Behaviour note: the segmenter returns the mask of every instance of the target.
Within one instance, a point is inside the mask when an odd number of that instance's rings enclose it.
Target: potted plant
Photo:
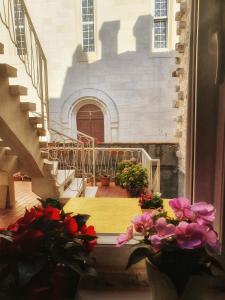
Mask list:
[[[77,215],[65,214],[57,200],[53,199],[47,199],[42,206],[34,207],[26,211],[23,217],[7,228],[0,228],[0,300],[23,300],[28,299],[37,300],[41,299],[56,300],[74,296],[76,286],[80,276],[89,275],[94,275],[93,260],[89,255],[96,243],[96,233],[93,226],[87,226],[86,222],[89,216],[85,215]],[[72,283],[71,287],[68,283]]]
[[[213,255],[219,253],[220,245],[217,235],[212,224],[215,217],[215,210],[213,205],[202,202],[191,205],[187,199],[183,198],[179,198],[170,200],[169,205],[174,210],[175,217],[169,217],[165,211],[159,212],[155,211],[151,213],[147,212],[139,216],[135,217],[132,221],[132,225],[128,227],[127,232],[118,237],[118,246],[122,246],[134,238],[138,241],[135,249],[131,254],[128,260],[127,268],[147,257],[147,267],[150,280],[153,282],[152,287],[154,295],[157,295],[156,300],[160,299],[174,300],[181,296],[187,283],[192,275],[200,274],[204,273],[211,274],[216,270],[223,269]],[[134,237],[135,232],[139,235]],[[171,289],[174,285],[175,289]]]
[[[153,192],[145,192],[141,194],[139,200],[139,204],[143,212],[146,210],[158,209],[163,208],[163,201],[161,197],[161,193],[157,192],[151,193]]]
[[[132,197],[138,197],[148,185],[148,183],[147,172],[145,168],[143,168],[141,164],[133,163],[128,167],[124,168],[120,176],[120,182],[123,187],[125,187]]]
[[[120,187],[124,187],[123,184],[123,178],[122,180],[121,175],[124,169],[130,167],[134,164],[134,161],[128,160],[122,160],[122,161],[118,163],[116,170],[115,182],[116,184],[122,186]]]
[[[106,174],[103,174],[100,178],[101,185],[105,187],[109,186],[110,184],[110,176]]]

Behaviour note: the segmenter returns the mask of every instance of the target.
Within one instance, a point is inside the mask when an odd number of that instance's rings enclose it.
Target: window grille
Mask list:
[[[83,51],[86,52],[94,52],[95,50],[95,45],[94,30],[95,32],[94,23],[94,0],[82,0],[82,23],[83,43]]]
[[[154,48],[167,48],[168,46],[168,0],[155,0],[154,19]]]

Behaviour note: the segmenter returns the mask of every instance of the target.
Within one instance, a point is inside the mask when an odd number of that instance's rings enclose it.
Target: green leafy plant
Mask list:
[[[124,168],[120,174],[120,185],[127,189],[130,192],[131,196],[138,197],[148,185],[148,182],[147,173],[146,169],[141,166],[141,164],[139,164],[131,162],[131,164],[127,165],[129,166]]]
[[[95,230],[93,226],[87,226],[86,223],[89,217],[88,215],[77,215],[65,214],[61,207],[60,203],[54,199],[47,199],[46,201],[42,201],[43,205],[26,210],[25,215],[16,222],[5,228],[0,228],[0,300],[7,299],[7,300],[16,299],[24,299],[23,293],[32,281],[38,281],[41,277],[41,280],[48,275],[44,284],[46,289],[54,295],[54,289],[58,287],[58,282],[51,282],[54,278],[60,268],[67,272],[67,274],[92,275],[96,273],[93,267],[94,260],[89,255],[96,244],[97,239]]]
[[[145,192],[141,194],[139,200],[139,205],[140,205],[142,209],[153,209],[162,208],[163,206],[163,201],[161,197],[161,193],[157,192],[152,193],[150,192]]]
[[[128,160],[123,160],[117,164],[116,174],[115,179],[116,184],[117,184],[123,187],[123,183],[122,180],[121,175],[124,169],[130,167],[134,164],[134,161]]]

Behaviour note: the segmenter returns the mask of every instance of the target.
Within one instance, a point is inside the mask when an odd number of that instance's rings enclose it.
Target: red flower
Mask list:
[[[15,232],[19,230],[21,227],[25,227],[26,228],[32,223],[38,219],[43,216],[43,210],[42,208],[38,208],[34,207],[29,210],[26,209],[26,211],[23,217],[22,217],[14,224],[12,224],[8,226],[8,230],[15,231]]]
[[[75,219],[74,218],[69,216],[69,218],[68,216],[65,220],[65,225],[68,232],[73,235],[76,236],[78,232],[78,225]]]
[[[44,212],[45,218],[46,220],[57,221],[61,219],[60,212],[60,210],[49,205],[50,206],[46,207]]]
[[[93,225],[87,227],[85,224],[83,227],[82,225],[81,232],[83,234],[88,235],[92,237],[95,237],[96,236],[96,232],[94,226],[91,226]],[[93,240],[87,242],[87,249],[88,251],[92,251],[97,243],[97,239],[93,239]]]

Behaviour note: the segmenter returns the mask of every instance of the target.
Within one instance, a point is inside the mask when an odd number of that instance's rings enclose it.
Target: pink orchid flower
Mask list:
[[[146,212],[141,215],[137,216],[133,218],[132,222],[134,225],[135,230],[140,233],[142,233],[151,228],[152,228],[153,225],[152,214],[148,212]]]
[[[169,204],[170,206],[173,210],[177,218],[181,220],[190,220],[193,218],[194,214],[192,210],[191,209],[191,205],[189,200],[183,197],[178,197],[180,198],[173,199],[169,201]]]
[[[179,223],[179,224],[176,228],[175,233],[177,242],[179,247],[183,249],[194,249],[199,248],[205,244],[205,232],[203,228],[196,223],[188,223],[183,221]]]
[[[127,228],[127,232],[124,234],[119,235],[117,239],[117,247],[119,247],[125,244],[130,240],[133,238],[133,226],[131,225]]]
[[[210,250],[215,253],[218,254],[220,250],[221,246],[216,232],[210,228],[206,226],[205,227],[205,235],[206,245],[209,249]]]
[[[156,251],[156,252],[160,250],[164,240],[174,235],[175,231],[175,226],[172,224],[168,224],[166,219],[162,217],[156,221],[155,228],[157,233],[149,237],[150,240],[154,251]]]
[[[194,213],[196,217],[196,222],[201,225],[206,224],[212,224],[215,218],[215,209],[213,205],[205,202],[200,202],[192,205],[192,210]]]

